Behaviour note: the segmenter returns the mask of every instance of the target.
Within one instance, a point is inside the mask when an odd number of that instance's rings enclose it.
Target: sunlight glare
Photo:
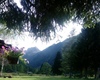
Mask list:
[[[19,8],[22,8],[22,6],[20,2],[22,1],[20,0],[14,0],[15,4],[16,2]]]
[[[42,50],[52,45],[63,41],[68,38],[69,38],[70,33],[74,28],[75,30],[75,34],[73,35],[78,35],[81,31],[82,26],[76,23],[72,23],[72,22],[68,24],[64,24],[67,26],[62,28],[64,29],[62,30],[58,29],[60,30],[55,33],[57,33],[56,38],[48,42],[49,43],[43,42],[39,39],[35,40],[28,36],[29,33],[28,32],[24,33],[25,37],[24,39],[19,38],[19,40],[17,37],[17,40],[13,41],[13,45],[17,45],[19,47],[25,47],[25,49],[29,48],[30,47],[36,47],[40,50]]]

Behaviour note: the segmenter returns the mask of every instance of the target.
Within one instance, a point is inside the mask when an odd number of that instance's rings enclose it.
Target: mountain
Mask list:
[[[26,56],[23,57],[26,58],[29,61],[29,66],[33,67],[33,68],[37,68],[40,67],[44,62],[48,62],[50,65],[53,65],[54,62],[54,59],[55,59],[57,52],[61,52],[63,47],[66,46],[66,45],[69,46],[72,43],[72,41],[76,40],[76,37],[72,37],[72,38],[67,39],[65,41],[62,42],[59,42],[60,43],[54,44],[51,46],[43,50],[43,51],[40,51],[38,52],[38,49],[36,53],[34,53],[34,50],[33,51],[31,49],[28,49],[28,51],[26,51],[27,53],[26,54],[27,54]],[[27,55],[29,55],[27,56]]]
[[[30,47],[32,48],[28,48],[25,53],[28,54],[29,53],[31,54],[36,53],[41,51],[36,47]]]
[[[28,59],[26,60],[30,59],[30,57],[35,55],[37,53],[41,51],[36,47],[32,47],[30,48],[29,48],[26,50],[24,55],[23,58]]]
[[[55,44],[49,47],[42,51],[37,53],[33,56],[30,57],[29,61],[29,65],[35,68],[38,67],[39,67],[45,62],[47,62],[52,65],[54,61],[56,54],[58,51],[61,51],[62,43],[57,43],[59,44]]]

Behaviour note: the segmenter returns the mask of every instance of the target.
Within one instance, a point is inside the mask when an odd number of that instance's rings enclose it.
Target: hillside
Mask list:
[[[28,54],[26,56],[23,57],[26,58],[29,61],[29,66],[33,67],[34,68],[40,67],[44,62],[48,62],[50,65],[53,65],[54,62],[54,60],[58,51],[62,51],[62,48],[65,46],[66,46],[66,45],[69,46],[72,40],[76,40],[76,37],[72,37],[72,38],[67,39],[65,41],[62,42],[60,42],[56,44],[53,44],[52,46],[49,47],[42,51],[39,51],[40,52],[34,53],[34,49],[33,52],[32,51],[28,51],[28,52],[26,51],[27,53],[26,54]],[[29,55],[31,55],[29,56]],[[29,50],[29,49],[28,49]],[[30,53],[29,53],[30,52]],[[28,56],[27,56],[28,55]]]

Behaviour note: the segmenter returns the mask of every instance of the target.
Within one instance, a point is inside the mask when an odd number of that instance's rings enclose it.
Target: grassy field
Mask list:
[[[12,78],[0,78],[0,80],[86,80],[84,79],[70,79],[65,77],[59,76],[12,76]],[[90,79],[88,80],[92,80],[94,79]]]

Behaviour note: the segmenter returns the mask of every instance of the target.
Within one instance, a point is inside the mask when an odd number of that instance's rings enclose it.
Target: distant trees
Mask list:
[[[27,67],[27,65],[23,59],[19,59],[19,63],[15,65],[8,64],[4,66],[4,72],[17,72],[15,73],[19,72],[17,73],[23,73],[27,72],[28,65]]]
[[[45,62],[41,65],[39,72],[39,73],[49,75],[51,74],[52,67],[49,63]]]

